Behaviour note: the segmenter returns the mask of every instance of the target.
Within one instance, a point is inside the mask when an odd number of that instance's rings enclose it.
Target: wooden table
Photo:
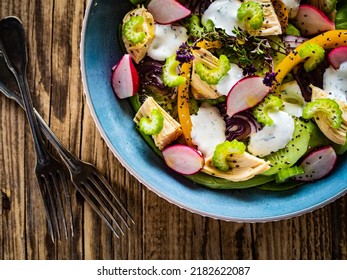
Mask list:
[[[33,144],[24,112],[13,102],[0,95],[0,259],[347,259],[347,195],[326,207],[300,217],[282,221],[262,224],[234,223],[205,218],[181,209],[169,203],[144,187],[123,168],[107,147],[100,135],[94,123],[84,97],[80,74],[79,49],[81,27],[87,0],[48,0],[42,1],[16,0],[1,0],[0,5],[0,18],[13,14],[20,18],[26,28],[30,58],[28,70],[29,86],[32,93],[34,105],[63,143],[79,157],[94,164],[116,187],[122,199],[128,206],[136,223],[128,233],[119,239],[114,238],[112,234],[71,186],[71,193],[74,215],[75,237],[71,240],[52,243],[48,234],[42,203],[39,195],[34,172],[35,156],[33,150]]]

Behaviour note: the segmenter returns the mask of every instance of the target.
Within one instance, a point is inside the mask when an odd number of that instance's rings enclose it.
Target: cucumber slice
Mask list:
[[[292,139],[285,148],[279,150],[269,155],[264,158],[265,160],[270,161],[270,169],[263,173],[262,175],[273,175],[277,173],[282,170],[286,169],[294,165],[306,152],[308,148],[309,144],[310,136],[312,127],[311,126],[312,124],[303,121],[299,119],[295,119],[295,127]]]

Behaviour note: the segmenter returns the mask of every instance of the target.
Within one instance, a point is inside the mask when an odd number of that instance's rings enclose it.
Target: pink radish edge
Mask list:
[[[169,24],[182,19],[190,15],[191,11],[187,8],[178,2],[174,0],[151,0],[147,7],[149,12],[152,14],[155,21],[160,24]]]
[[[340,46],[330,51],[328,55],[328,59],[330,63],[335,69],[339,69],[341,64],[347,61],[347,46]]]
[[[226,103],[227,109],[227,113],[230,117],[234,115],[249,108],[253,107],[263,100],[268,93],[270,88],[263,84],[263,78],[259,76],[251,76],[243,78],[236,83],[229,92],[227,98]]]
[[[165,162],[170,168],[179,173],[185,175],[192,175],[200,171],[203,167],[205,163],[204,157],[202,155],[198,150],[189,146],[181,144],[176,144],[163,149],[162,154]]]
[[[313,151],[306,156],[300,165],[304,168],[305,172],[301,175],[295,176],[294,179],[307,182],[314,181],[320,179],[324,177],[330,173],[334,167],[337,159],[337,156],[334,150],[331,146],[327,146]]]
[[[305,4],[300,5],[298,13],[294,19],[294,23],[296,27],[300,30],[303,36],[308,36],[315,35],[321,32],[325,31],[334,30],[335,28],[335,24],[329,20],[329,19],[322,11],[311,5]]]
[[[113,69],[112,77],[111,78],[111,82],[113,90],[118,98],[123,99],[132,96],[136,94],[139,88],[139,76],[137,71],[133,63],[131,56],[125,53],[119,62]]]

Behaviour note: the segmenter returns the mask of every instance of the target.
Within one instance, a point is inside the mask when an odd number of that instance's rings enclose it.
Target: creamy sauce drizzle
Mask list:
[[[209,19],[212,20],[215,25],[215,27],[220,28],[225,30],[228,35],[232,36],[235,34],[231,31],[236,27],[240,27],[243,28],[243,24],[238,20],[237,15],[237,11],[241,5],[241,1],[237,0],[218,0],[211,3],[211,4],[202,16],[202,23],[205,24]]]
[[[329,93],[329,94],[332,99],[336,99],[343,102],[347,103],[347,62],[345,62],[341,64],[339,69],[335,69],[331,66],[328,68],[326,70],[323,77],[323,90]]]
[[[273,119],[274,123],[272,126],[264,126],[263,129],[256,133],[252,134],[250,138],[250,142],[248,148],[251,154],[262,157],[268,155],[272,152],[274,152],[282,148],[284,148],[291,139],[294,132],[295,125],[294,120],[288,113],[281,111],[276,111],[272,112],[268,112],[269,116]]]
[[[181,26],[164,25],[156,24],[156,32],[155,37],[149,48],[148,52],[148,56],[155,60],[162,61],[171,56],[175,54],[180,45],[188,40],[187,29]]]
[[[228,72],[226,76],[222,78],[216,87],[218,92],[223,95],[227,95],[233,86],[242,78],[243,78],[243,70],[240,68],[235,64],[231,64],[231,68]]]
[[[193,144],[197,145],[200,152],[205,156],[207,156],[213,153],[216,146],[221,143],[225,142],[226,138],[225,134],[226,126],[224,120],[220,114],[218,109],[206,103],[204,103],[199,109],[197,115],[192,115],[191,120],[193,125],[191,135]]]

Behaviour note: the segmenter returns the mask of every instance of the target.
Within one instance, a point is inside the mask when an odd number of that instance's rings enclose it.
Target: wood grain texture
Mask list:
[[[129,208],[136,222],[126,234],[119,239],[114,238],[107,228],[94,213],[72,186],[69,187],[73,206],[75,233],[74,240],[66,240],[53,244],[48,235],[42,203],[38,191],[34,171],[35,159],[32,140],[24,113],[15,103],[0,95],[0,259],[347,259],[347,196],[343,197],[323,208],[308,214],[289,220],[260,224],[236,223],[221,221],[203,217],[189,212],[169,203],[144,187],[124,169],[107,147],[96,128],[84,98],[79,67],[79,47],[81,26],[87,1],[62,0],[32,1],[7,0],[0,2],[0,18],[13,14],[21,19],[27,32],[29,51],[28,79],[34,105],[64,144],[79,157],[94,164],[112,183],[121,198]]]

